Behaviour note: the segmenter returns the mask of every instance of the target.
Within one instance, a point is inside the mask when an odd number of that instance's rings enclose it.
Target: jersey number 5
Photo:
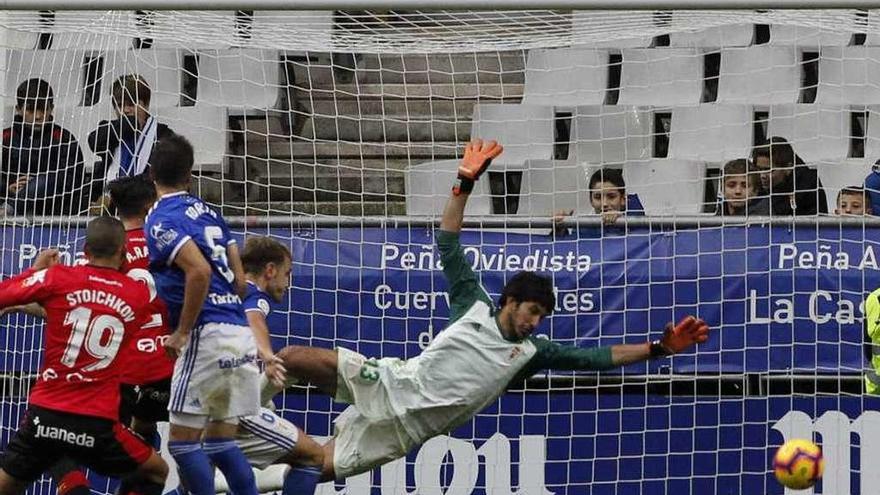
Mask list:
[[[68,312],[65,317],[64,326],[71,325],[72,329],[61,362],[65,366],[73,368],[83,346],[87,352],[99,360],[83,367],[82,371],[96,371],[108,367],[116,357],[123,339],[124,331],[124,324],[115,316],[103,314],[92,319],[92,311],[84,307],[78,307]]]
[[[223,232],[221,228],[217,226],[209,226],[205,228],[204,234],[207,243],[212,252],[211,258],[219,273],[231,284],[234,280],[234,273],[229,267],[226,246],[215,243],[223,238]]]

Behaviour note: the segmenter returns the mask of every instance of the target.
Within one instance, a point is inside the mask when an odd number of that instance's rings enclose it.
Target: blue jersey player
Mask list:
[[[223,218],[198,198],[189,194],[194,149],[185,138],[176,135],[158,140],[151,156],[151,172],[159,198],[147,218],[145,228],[152,272],[160,295],[168,305],[171,333],[165,344],[166,352],[176,359],[171,385],[169,450],[177,463],[186,488],[195,495],[214,494],[213,465],[222,471],[235,495],[257,495],[255,479],[246,459],[234,441],[240,418],[259,412],[259,374],[256,341],[245,316],[241,299],[246,290],[245,276],[237,247]]]

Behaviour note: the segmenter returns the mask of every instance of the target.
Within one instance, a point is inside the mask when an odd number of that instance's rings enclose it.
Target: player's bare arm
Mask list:
[[[261,313],[254,311],[248,311],[246,314],[249,325],[255,336],[259,357],[265,364],[265,374],[272,384],[279,388],[283,388],[286,380],[286,371],[283,365],[281,358],[275,355],[272,349],[268,326],[265,318]]]
[[[228,264],[234,275],[234,280],[233,284],[237,294],[242,298],[244,298],[247,292],[247,281],[237,244],[233,243],[227,246],[227,252]]]
[[[184,299],[177,328],[169,337],[165,344],[166,352],[173,358],[177,358],[187,341],[209,292],[210,281],[212,272],[209,264],[193,241],[189,240],[183,246],[173,261],[185,274],[185,284]]]

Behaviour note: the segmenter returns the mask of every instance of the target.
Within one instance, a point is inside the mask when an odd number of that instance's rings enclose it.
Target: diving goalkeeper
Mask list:
[[[669,324],[659,340],[637,344],[626,344],[586,349],[558,344],[531,335],[556,304],[551,280],[531,272],[521,272],[512,277],[503,289],[497,307],[480,285],[464,255],[459,239],[465,206],[472,188],[493,159],[501,154],[503,148],[493,141],[474,140],[468,145],[436,236],[450,297],[449,323],[420,355],[406,361],[394,358],[370,359],[342,347],[333,350],[294,346],[285,347],[279,354],[290,377],[310,382],[341,402],[351,404],[335,421],[335,437],[325,445],[323,479],[341,479],[364,472],[404,456],[413,448],[435,436],[447,433],[468,420],[494,401],[512,384],[518,383],[541,370],[604,370],[653,358],[673,355],[708,339],[708,325],[701,320],[689,315],[675,326]]]

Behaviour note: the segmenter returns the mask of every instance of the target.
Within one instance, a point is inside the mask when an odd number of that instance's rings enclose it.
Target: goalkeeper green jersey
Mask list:
[[[450,317],[448,326],[440,332],[420,355],[407,361],[383,360],[388,369],[382,380],[388,391],[388,405],[408,433],[418,442],[449,431],[466,421],[495,400],[513,383],[517,383],[543,369],[574,370],[604,370],[613,366],[610,347],[586,349],[556,344],[541,338],[530,337],[523,340],[506,340],[499,326],[496,307],[478,281],[460,246],[458,234],[438,231],[437,240],[450,297]]]
[[[866,393],[874,395],[880,394],[880,288],[870,293],[866,299],[864,304],[865,352],[866,357],[870,365],[865,374]]]

